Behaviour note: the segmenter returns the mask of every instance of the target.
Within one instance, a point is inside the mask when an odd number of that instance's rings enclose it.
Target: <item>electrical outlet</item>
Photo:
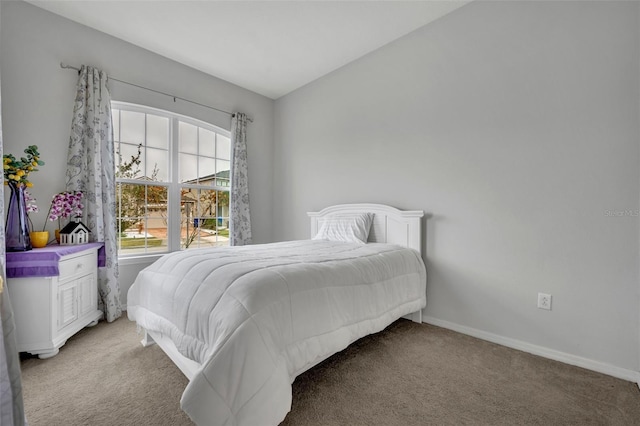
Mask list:
[[[543,293],[538,293],[538,300],[537,307],[540,309],[551,310],[552,295]]]

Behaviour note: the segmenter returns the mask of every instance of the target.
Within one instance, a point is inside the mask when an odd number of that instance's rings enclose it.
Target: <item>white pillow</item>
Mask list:
[[[374,213],[365,213],[355,214],[333,214],[319,220],[318,224],[319,228],[318,233],[313,238],[313,240],[325,240],[357,243],[362,244],[366,244],[373,219]]]

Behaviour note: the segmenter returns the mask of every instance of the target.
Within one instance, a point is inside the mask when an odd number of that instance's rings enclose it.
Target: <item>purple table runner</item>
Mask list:
[[[58,264],[61,257],[95,247],[99,247],[98,254],[98,266],[102,268],[105,264],[105,254],[104,243],[99,242],[76,245],[60,245],[56,244],[23,252],[6,252],[6,272],[7,278],[42,277],[59,276],[59,271]]]

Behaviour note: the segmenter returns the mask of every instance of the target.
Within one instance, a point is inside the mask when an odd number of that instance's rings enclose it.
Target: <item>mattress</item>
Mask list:
[[[426,270],[419,253],[415,250],[387,244],[355,244],[338,242],[305,240],[249,246],[200,249],[177,252],[166,255],[140,272],[128,293],[128,317],[143,327],[169,337],[182,355],[202,365],[183,393],[180,406],[198,425],[275,425],[282,421],[291,407],[291,384],[297,375],[364,336],[381,330],[398,318],[421,309],[426,305]]]

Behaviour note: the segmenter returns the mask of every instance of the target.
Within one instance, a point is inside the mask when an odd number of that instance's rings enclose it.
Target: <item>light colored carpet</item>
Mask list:
[[[364,338],[297,378],[293,385],[293,406],[282,426],[337,425],[640,425],[640,392],[635,384],[507,348],[437,327],[400,320],[381,333]],[[101,323],[93,328],[85,329],[69,340],[56,357],[46,360],[29,357],[22,359],[24,393],[27,416],[31,425],[188,425],[192,424],[179,407],[179,400],[187,380],[158,347],[142,348],[134,324],[123,318],[111,324]]]

